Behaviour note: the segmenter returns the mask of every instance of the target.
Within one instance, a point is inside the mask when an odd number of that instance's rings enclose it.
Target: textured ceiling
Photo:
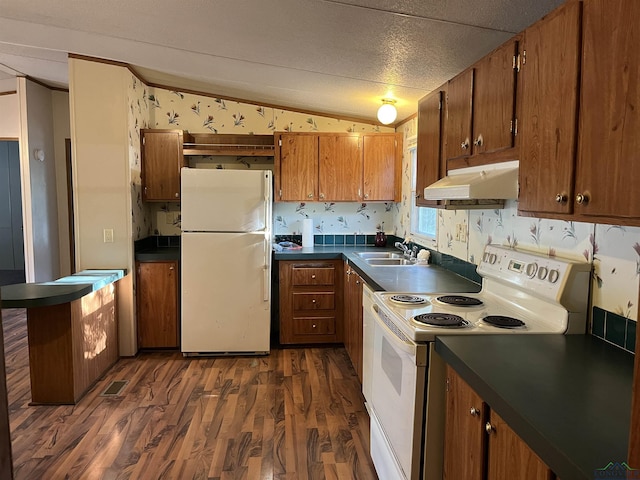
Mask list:
[[[418,99],[560,4],[561,0],[344,0],[187,0],[179,2],[166,0],[111,1],[83,0],[0,0],[0,80],[18,75],[27,75],[54,86],[67,86],[66,52],[130,63],[150,82],[299,109],[373,120],[382,97],[391,96],[397,100],[400,121],[415,112]]]

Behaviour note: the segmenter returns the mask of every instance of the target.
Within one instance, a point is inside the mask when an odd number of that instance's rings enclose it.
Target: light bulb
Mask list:
[[[385,125],[392,123],[396,119],[397,115],[397,111],[394,105],[393,106],[394,101],[387,100],[383,100],[383,105],[379,108],[377,113],[377,117],[380,122]]]

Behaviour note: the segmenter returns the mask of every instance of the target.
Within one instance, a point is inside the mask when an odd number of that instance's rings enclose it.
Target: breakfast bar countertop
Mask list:
[[[125,269],[89,269],[53,281],[38,283],[24,283],[4,286],[0,287],[1,308],[27,308],[49,306],[70,302],[84,296],[124,277],[126,273]]]

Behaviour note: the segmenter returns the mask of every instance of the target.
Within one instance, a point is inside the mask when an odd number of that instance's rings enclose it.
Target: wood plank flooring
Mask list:
[[[343,347],[275,349],[268,357],[213,358],[184,359],[178,352],[142,353],[136,358],[120,360],[76,406],[31,406],[26,335],[26,312],[20,309],[4,309],[3,321],[14,470],[15,480],[100,479],[182,479],[312,480],[377,479],[369,454],[369,422],[357,376]],[[99,396],[113,380],[129,380],[119,397]]]

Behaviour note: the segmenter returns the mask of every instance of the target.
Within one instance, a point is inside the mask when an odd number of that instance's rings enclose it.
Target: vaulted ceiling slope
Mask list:
[[[68,0],[0,0],[0,79],[25,74],[52,86],[68,86],[67,52],[129,63],[149,82],[297,109],[373,120],[383,97],[396,98],[400,121],[416,112],[417,100],[559,5],[561,0],[146,0],[129,1]]]

